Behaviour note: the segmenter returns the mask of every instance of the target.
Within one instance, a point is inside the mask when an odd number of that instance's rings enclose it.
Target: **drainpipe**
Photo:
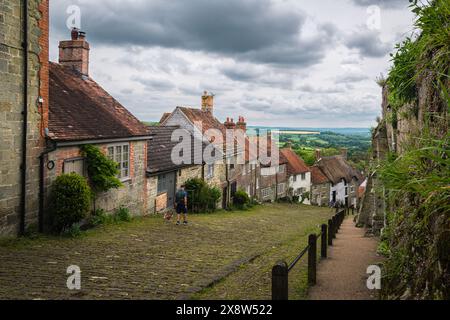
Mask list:
[[[57,147],[56,143],[52,143],[51,147],[46,149],[39,157],[40,164],[39,197],[39,211],[38,215],[39,227],[39,232],[42,233],[44,232],[44,212],[45,202],[44,204],[45,198],[45,160],[47,155],[57,149]]]
[[[28,1],[23,0],[22,3],[23,27],[22,25],[23,33],[23,40],[22,44],[23,52],[23,109],[22,113],[23,115],[22,140],[22,147],[21,164],[20,168],[21,172],[21,185],[20,208],[20,214],[19,237],[25,234],[26,203],[26,188],[27,160],[27,143],[28,121]]]

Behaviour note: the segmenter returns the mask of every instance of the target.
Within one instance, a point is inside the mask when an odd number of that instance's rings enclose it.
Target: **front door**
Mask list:
[[[176,176],[175,172],[170,172],[172,173],[163,174],[158,176],[158,188],[157,192],[158,194],[163,193],[167,193],[167,207],[169,208],[173,205],[174,201],[175,191],[176,186],[175,185],[175,180]]]

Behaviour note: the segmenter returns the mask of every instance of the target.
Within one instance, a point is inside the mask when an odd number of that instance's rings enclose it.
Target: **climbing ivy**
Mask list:
[[[89,175],[89,180],[93,190],[97,193],[104,192],[121,187],[122,185],[121,181],[116,177],[119,173],[118,164],[104,155],[102,151],[98,147],[91,145],[85,145],[81,147],[81,149],[83,155],[86,159],[88,175]]]

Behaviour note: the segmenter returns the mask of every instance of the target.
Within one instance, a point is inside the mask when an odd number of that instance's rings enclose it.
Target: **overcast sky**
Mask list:
[[[205,90],[215,93],[215,115],[221,120],[231,117],[245,116],[249,125],[263,125],[283,127],[371,127],[380,111],[381,91],[374,79],[381,73],[386,73],[390,65],[389,55],[395,43],[411,33],[413,17],[408,8],[408,0],[138,0],[52,0],[51,7],[50,53],[52,62],[58,59],[58,41],[71,38],[66,23],[70,15],[66,10],[73,4],[81,9],[81,29],[86,32],[91,46],[90,75],[141,120],[158,121],[163,112],[170,112],[177,106],[200,106],[201,93]]]

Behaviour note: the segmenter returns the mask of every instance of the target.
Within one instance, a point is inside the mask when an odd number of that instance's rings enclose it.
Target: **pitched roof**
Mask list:
[[[204,111],[200,109],[187,107],[176,107],[181,111],[182,111],[187,118],[193,123],[198,122],[202,122],[202,133],[204,133],[208,130],[213,129],[217,129],[225,133],[226,128],[225,128],[224,124],[219,121],[212,113],[208,111]],[[164,114],[161,120],[162,125],[168,119],[171,114]]]
[[[159,122],[161,125],[164,121],[165,123],[166,118],[167,120],[171,114],[170,112],[165,112],[167,113],[164,113]]]
[[[177,126],[157,126],[148,128],[149,132],[153,135],[153,139],[148,141],[147,171],[150,174],[155,174],[172,171],[183,168],[202,164],[197,160],[199,159],[203,160],[203,153],[207,145],[206,143],[202,143],[201,154],[195,154],[200,150],[196,150],[193,136],[188,131]],[[184,164],[175,164],[172,159],[172,149],[180,144],[182,143],[181,147],[185,150],[191,150],[191,159],[190,163]],[[172,141],[172,135],[175,130],[182,130],[192,139],[184,139],[182,142],[178,141]]]
[[[287,161],[288,173],[290,175],[295,175],[305,173],[310,171],[308,167],[302,159],[290,148],[283,148],[285,149],[281,149],[281,154],[285,157]]]
[[[88,77],[82,76],[71,68],[54,63],[50,63],[49,117],[49,129],[50,137],[56,141],[75,141],[99,139],[109,139],[135,137],[141,137],[145,140],[148,135],[147,127],[143,124],[124,107],[93,80]]]
[[[316,166],[312,166],[311,168],[310,166],[311,174],[311,180],[313,184],[321,184],[330,183],[330,182],[326,175],[322,172],[320,168]]]
[[[340,156],[325,157],[321,158],[316,164],[333,184],[337,184],[344,178],[348,183],[354,178],[361,181],[361,174],[356,170],[345,160],[343,156],[339,155]]]

